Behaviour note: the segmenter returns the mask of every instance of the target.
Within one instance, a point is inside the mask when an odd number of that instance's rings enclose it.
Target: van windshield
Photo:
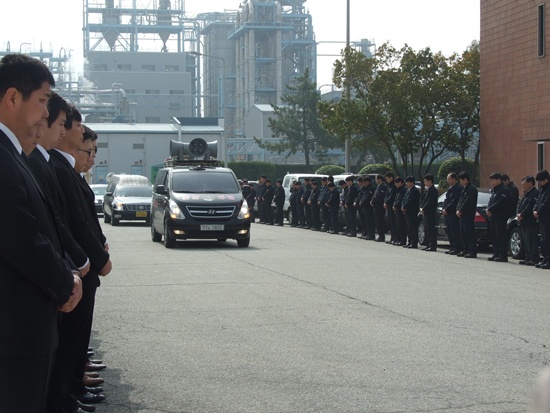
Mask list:
[[[190,171],[183,173],[174,173],[172,179],[172,191],[178,193],[213,193],[232,194],[239,193],[240,189],[237,182],[231,173],[205,173],[203,172],[197,173]]]

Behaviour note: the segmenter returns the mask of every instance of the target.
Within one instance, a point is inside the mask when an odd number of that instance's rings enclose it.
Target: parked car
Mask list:
[[[103,209],[104,211],[104,222],[117,226],[121,220],[138,220],[150,222],[151,214],[152,185],[148,184],[144,185],[140,184],[132,185],[126,184],[117,184],[113,192],[107,190],[104,197]]]
[[[486,246],[491,243],[487,213],[486,212],[488,203],[491,196],[490,192],[486,191],[478,191],[477,211],[474,220],[477,244]],[[438,197],[437,217],[438,227],[437,234],[439,239],[437,240],[448,241],[448,235],[445,221],[445,217],[441,213],[445,197],[445,193]],[[419,214],[418,223],[419,244],[425,245],[425,233],[424,222],[422,214]]]
[[[104,196],[106,192],[107,184],[91,184],[90,186],[94,193],[95,199],[94,201],[95,203],[96,214],[103,214],[103,204]]]

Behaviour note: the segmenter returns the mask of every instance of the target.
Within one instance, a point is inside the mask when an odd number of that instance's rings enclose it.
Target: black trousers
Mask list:
[[[408,243],[413,246],[418,246],[418,220],[417,213],[409,214],[411,213],[406,213],[405,218],[407,229]]]
[[[369,238],[374,238],[375,236],[375,219],[374,208],[369,206],[364,208],[363,209],[362,211],[365,218],[365,227],[363,230],[364,235]]]
[[[492,216],[489,221],[490,231],[493,249],[494,256],[507,257],[508,253],[507,233],[507,229],[506,225],[507,221],[505,218],[497,217]]]
[[[258,199],[257,203],[260,222],[265,222],[266,217],[265,216],[264,202],[259,200]]]
[[[284,214],[283,210],[284,204],[281,204],[276,206],[276,214],[277,224],[279,225],[283,225]]]
[[[436,215],[436,211],[432,211],[434,212],[424,214],[424,219],[426,235],[426,246],[429,248],[437,248],[437,238]]]
[[[62,412],[64,408],[69,411],[75,410],[75,403],[69,394],[80,395],[86,392],[82,381],[87,357],[87,351],[90,340],[96,291],[98,286],[97,273],[93,274],[92,270],[82,279],[83,294],[81,300],[72,312],[63,315],[60,331],[60,342],[56,353],[48,395],[48,413],[55,413]]]
[[[349,207],[349,205],[346,209],[347,221],[346,220],[347,226],[347,232],[352,235],[356,235],[357,231],[357,210],[354,206]]]
[[[339,211],[339,206],[332,208],[329,210],[330,214],[331,228],[331,230],[335,232],[339,232],[339,223],[338,219]]]
[[[324,224],[325,230],[329,230],[330,226],[330,219],[329,208],[325,205],[323,204],[321,208],[322,215]]]
[[[477,254],[477,245],[475,231],[474,216],[462,216],[460,219],[460,230],[463,246],[463,251],[466,253]]]
[[[539,235],[538,233],[539,227],[536,222],[524,224],[523,221],[520,225],[525,252],[525,259],[533,262],[538,263],[540,259],[539,250]]]
[[[396,220],[396,241],[401,244],[405,244],[407,241],[407,228],[406,223],[405,216],[401,210],[397,210],[395,214]]]
[[[312,226],[313,225],[312,214],[312,210],[310,205],[305,204],[304,206],[305,216],[305,224],[308,228]]]
[[[312,219],[312,227],[318,230],[321,228],[320,211],[321,211],[320,206],[316,205],[312,205],[311,207]]]
[[[265,216],[265,222],[269,224],[273,224],[274,223],[273,216],[273,211],[272,207],[270,203],[264,202]]]
[[[298,205],[295,203],[297,202],[291,202],[291,206],[292,216],[290,224],[292,226],[297,226],[299,218],[298,217]]]
[[[460,234],[460,219],[456,216],[456,212],[451,211],[450,213],[445,216],[445,221],[447,229],[448,239],[449,237],[450,250],[453,250],[459,252],[463,250],[462,241]]]
[[[540,228],[540,245],[542,250],[543,260],[550,263],[550,223],[543,222],[539,222]]]
[[[297,207],[298,225],[300,226],[304,226],[306,225],[305,220],[305,213],[304,206],[301,201],[300,199],[297,203]]]
[[[385,239],[385,220],[386,210],[382,207],[375,207],[374,210],[375,214],[375,218],[376,232],[378,233],[378,237],[381,239]]]
[[[396,241],[397,237],[396,220],[396,215],[392,208],[392,206],[388,206],[387,211],[388,223],[390,231],[391,238],[389,239],[392,241]]]
[[[44,413],[46,404],[48,385],[52,361],[54,356],[52,353],[51,355],[37,356],[25,358],[0,358],[0,411],[8,413]]]

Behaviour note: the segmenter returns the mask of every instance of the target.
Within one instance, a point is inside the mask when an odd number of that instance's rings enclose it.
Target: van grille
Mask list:
[[[191,217],[198,219],[210,219],[231,218],[235,210],[235,206],[214,207],[210,206],[187,206],[187,210]]]

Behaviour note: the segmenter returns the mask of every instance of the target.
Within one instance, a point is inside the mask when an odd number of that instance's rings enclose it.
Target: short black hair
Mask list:
[[[451,172],[447,175],[451,177],[451,178],[456,180],[457,178],[457,174],[453,172]]]
[[[405,179],[406,182],[411,182],[415,183],[415,179],[414,176],[410,175],[412,176],[407,176]]]
[[[502,175],[500,173],[496,172],[494,173],[492,173],[489,177],[489,179],[496,180],[502,180]]]
[[[71,110],[71,114],[67,115],[67,119],[65,123],[65,128],[68,130],[72,129],[73,123],[74,121],[81,122],[82,122],[82,118],[81,114],[78,110],[74,105],[70,105]]]
[[[404,181],[402,177],[399,176],[395,178],[395,182],[398,183],[404,183]]]
[[[464,180],[468,180],[466,181],[470,182],[470,178],[469,174],[465,171],[463,171],[458,174],[458,178]]]
[[[327,185],[329,188],[337,186],[333,183],[335,182],[331,182]]]
[[[343,180],[340,180],[338,183],[338,185],[342,186],[340,185],[344,185],[347,183]]]
[[[380,174],[377,174],[376,177],[377,180],[383,180],[384,178],[384,176]]]
[[[267,175],[263,174],[260,176],[260,178],[267,179]]]
[[[53,87],[55,83],[54,77],[46,65],[41,61],[37,59],[21,53],[14,53],[12,54],[6,54],[0,61],[0,98],[3,98],[9,88],[14,88],[22,94],[24,100],[28,100],[33,92],[40,89],[45,81]]]
[[[353,177],[351,176],[349,176],[345,178],[345,181],[348,181],[353,182]]]
[[[323,177],[322,176],[321,181],[325,182],[329,180],[328,179],[327,177]]]
[[[542,181],[546,179],[550,180],[550,175],[546,169],[543,169],[538,172],[536,176],[536,181]]]
[[[394,178],[394,176],[393,172],[387,172],[384,176],[384,177],[393,178]]]
[[[366,176],[363,178],[364,182],[372,182],[372,178],[370,176]]]
[[[270,179],[266,179],[265,182],[267,183],[271,183],[271,180]]]
[[[429,181],[433,183],[434,181],[434,176],[431,174],[426,174],[425,176],[424,174],[423,180],[425,180]]]
[[[319,184],[319,182],[315,180],[313,180],[312,179],[311,184],[314,185],[318,186]]]
[[[535,185],[535,178],[533,176],[529,175],[525,176],[522,180],[523,181],[531,183],[534,185]]]
[[[502,181],[509,181],[510,179],[509,175],[505,173],[501,173],[501,177]]]
[[[85,125],[83,125],[84,130],[83,137],[83,142],[87,140],[91,140],[92,142],[96,140],[97,140],[97,134],[92,129]]]
[[[65,113],[67,117],[71,116],[72,110],[68,103],[57,93],[52,91],[51,97],[48,102],[48,109],[49,115],[47,121],[48,127],[51,127],[53,123],[57,120],[61,112]]]
[[[364,180],[364,178],[360,176],[360,177],[357,178],[358,183],[359,182],[363,182]]]
[[[283,179],[278,179],[277,178],[276,183],[281,183],[281,185],[283,181],[281,180]]]
[[[301,181],[297,180],[294,184],[296,185],[300,185],[301,187]]]
[[[328,178],[327,178],[329,182],[334,182],[334,176],[330,175],[329,174]]]

